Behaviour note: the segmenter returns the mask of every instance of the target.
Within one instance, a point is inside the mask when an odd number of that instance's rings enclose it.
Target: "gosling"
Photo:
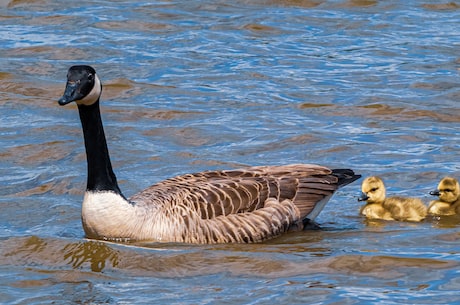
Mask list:
[[[460,188],[458,180],[454,178],[450,177],[445,177],[440,181],[436,190],[431,192],[430,191],[430,195],[436,196],[440,199],[431,201],[428,208],[428,214],[439,216],[446,216],[451,215],[460,214]]]
[[[372,176],[365,179],[362,184],[362,194],[358,201],[366,201],[366,204],[361,207],[360,214],[365,216],[369,219],[375,219],[418,222],[424,219],[427,214],[427,208],[421,200],[416,198],[394,197],[386,198],[386,190],[383,181],[378,177]]]

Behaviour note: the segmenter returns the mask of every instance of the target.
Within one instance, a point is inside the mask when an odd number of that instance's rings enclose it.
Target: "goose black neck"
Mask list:
[[[87,160],[88,177],[87,178],[87,191],[112,191],[121,194],[121,192],[118,186],[116,177],[112,168],[106,140],[101,118],[99,104],[99,99],[97,102],[89,106],[83,105],[78,105],[80,119],[82,124]]]

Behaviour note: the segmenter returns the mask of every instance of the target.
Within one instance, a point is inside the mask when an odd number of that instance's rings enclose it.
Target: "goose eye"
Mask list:
[[[378,188],[373,188],[372,187],[371,192],[374,192],[378,190]]]
[[[88,75],[88,80],[91,81],[93,80],[93,75],[91,74]]]
[[[450,189],[445,189],[441,191],[445,192],[452,192],[452,190]]]

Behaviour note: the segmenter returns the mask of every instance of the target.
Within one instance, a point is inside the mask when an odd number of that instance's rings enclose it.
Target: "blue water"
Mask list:
[[[379,175],[384,179],[390,194],[417,196],[428,203],[439,180],[447,174],[460,178],[459,144],[460,100],[460,3],[432,1],[323,1],[319,0],[227,1],[15,1],[0,1],[0,106],[3,114],[0,123],[0,303],[7,304],[452,304],[460,302],[458,272],[460,261],[460,219],[429,219],[421,223],[367,222],[358,215],[360,182],[339,190],[316,220],[324,229],[287,235],[262,244],[202,246],[148,243],[131,245],[102,243],[85,239],[80,218],[81,200],[86,181],[86,165],[80,124],[75,106],[59,107],[56,100],[63,94],[68,66],[84,63],[95,67],[103,83],[102,111],[113,164],[124,193],[129,196],[155,182],[179,174],[210,169],[224,169],[252,165],[296,163],[301,162],[352,168],[364,176]]]

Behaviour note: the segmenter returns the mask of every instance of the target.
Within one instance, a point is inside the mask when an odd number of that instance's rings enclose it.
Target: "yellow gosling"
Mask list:
[[[374,176],[372,176],[365,179],[362,184],[362,196],[357,200],[362,201],[366,201],[366,204],[361,207],[360,214],[365,216],[369,219],[375,219],[418,222],[424,219],[427,214],[427,208],[420,199],[415,198],[395,197],[397,196],[386,198],[386,190],[383,182],[381,178]]]
[[[451,215],[460,214],[460,188],[458,180],[454,178],[450,177],[445,177],[440,181],[436,190],[429,193],[432,195],[439,196],[438,200],[434,200],[430,202],[428,209],[428,213],[432,215],[441,216],[446,216]]]

